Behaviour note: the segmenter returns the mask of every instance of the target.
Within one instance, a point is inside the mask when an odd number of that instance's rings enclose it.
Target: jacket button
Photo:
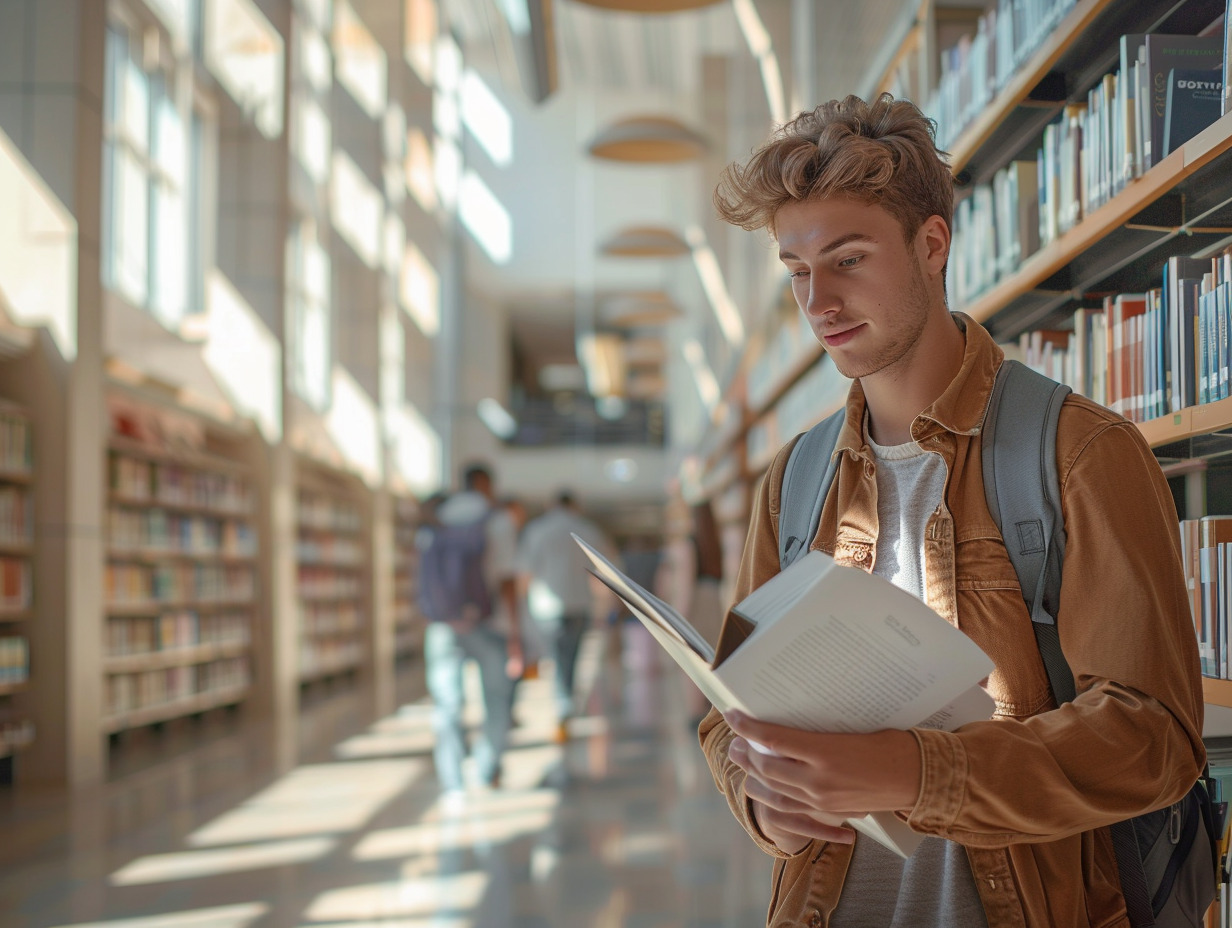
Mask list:
[[[822,924],[822,916],[819,910],[814,910],[809,922],[810,928],[819,928]]]

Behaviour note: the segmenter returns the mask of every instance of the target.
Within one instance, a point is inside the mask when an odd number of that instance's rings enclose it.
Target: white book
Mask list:
[[[714,667],[714,653],[679,612],[628,578],[598,551],[574,535],[593,564],[593,573],[619,596],[721,713],[737,710],[759,720],[816,732],[855,733],[923,727],[951,730],[970,722],[991,719],[996,704],[980,685],[994,669],[993,661],[971,640],[920,600],[882,578],[853,567],[844,567],[822,552],[812,551],[761,586],[730,611],[748,636]],[[876,812],[848,824],[907,858],[924,838],[890,812]]]

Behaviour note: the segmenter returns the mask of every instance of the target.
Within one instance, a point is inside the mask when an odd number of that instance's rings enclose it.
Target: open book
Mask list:
[[[811,551],[732,608],[730,618],[745,638],[715,665],[714,650],[678,611],[631,580],[592,546],[573,535],[593,563],[592,572],[618,595],[721,713],[737,709],[754,718],[810,731],[844,733],[928,727],[951,730],[969,722],[990,719],[996,706],[980,684],[993,670],[993,662],[979,647],[920,600],[884,579],[855,568],[842,567],[823,552]],[[893,814],[878,812],[848,823],[906,858],[923,838]]]

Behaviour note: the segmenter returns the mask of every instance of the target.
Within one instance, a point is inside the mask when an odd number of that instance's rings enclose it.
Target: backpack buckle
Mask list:
[[[1179,844],[1182,830],[1182,803],[1178,802],[1169,807],[1168,833],[1171,844],[1175,845]]]

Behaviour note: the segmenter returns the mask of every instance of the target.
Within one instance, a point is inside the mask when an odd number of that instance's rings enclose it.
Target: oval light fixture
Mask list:
[[[679,257],[690,253],[690,247],[680,235],[666,227],[644,226],[623,229],[601,246],[601,253],[608,256],[633,257]]]
[[[699,9],[717,4],[721,0],[576,0],[586,5],[609,10],[643,13],[665,13]]]
[[[637,328],[665,324],[680,318],[682,314],[679,306],[664,291],[643,291],[615,295],[602,302],[600,309],[600,317],[606,325],[621,328]]]
[[[600,131],[588,146],[589,153],[595,157],[616,161],[642,163],[668,163],[688,161],[701,157],[707,149],[708,143],[703,137],[675,119],[655,116],[632,116],[613,123]]]

